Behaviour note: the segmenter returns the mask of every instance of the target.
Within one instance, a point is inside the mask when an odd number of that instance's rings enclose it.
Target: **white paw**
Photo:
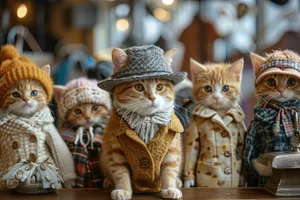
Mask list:
[[[180,199],[182,197],[182,193],[179,189],[175,188],[170,188],[166,189],[163,189],[161,192],[161,196],[166,199]]]
[[[195,180],[193,179],[189,180],[184,180],[184,187],[187,188],[194,186],[195,186]]]
[[[132,192],[121,189],[116,189],[112,191],[111,194],[111,198],[114,200],[128,200],[132,198]]]
[[[113,188],[114,186],[113,182],[109,179],[105,178],[103,183],[103,187],[106,188]]]

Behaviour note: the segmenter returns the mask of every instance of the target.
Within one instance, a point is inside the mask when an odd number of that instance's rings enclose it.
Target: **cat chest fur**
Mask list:
[[[117,113],[113,112],[114,113],[111,117],[107,125],[105,133],[110,134],[110,136],[114,135],[118,140],[121,146],[127,160],[130,166],[132,173],[132,182],[135,189],[140,192],[157,192],[161,191],[160,174],[161,176],[161,164],[163,160],[176,133],[180,133],[183,132],[183,128],[179,120],[173,112],[172,116],[171,121],[168,126],[162,126],[151,141],[146,145],[129,126],[123,121],[121,119]]]

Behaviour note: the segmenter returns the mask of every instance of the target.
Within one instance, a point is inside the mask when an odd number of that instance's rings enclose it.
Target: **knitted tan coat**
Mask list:
[[[219,116],[216,111],[208,108],[201,108],[193,112],[193,118],[189,126],[186,137],[185,146],[186,151],[185,155],[184,172],[184,180],[196,180],[196,186],[201,187],[235,187],[239,186],[244,139],[245,127],[243,121],[245,116],[242,110],[239,106],[228,110],[224,117]]]
[[[121,147],[129,164],[131,173],[131,181],[135,190],[141,192],[157,192],[161,191],[161,185],[160,181],[161,171],[161,164],[169,148],[169,146],[176,134],[183,133],[183,128],[179,120],[173,112],[169,126],[162,126],[151,141],[146,145],[129,126],[120,117],[114,110],[104,131],[103,142],[104,145],[102,153],[104,151],[108,142],[114,141],[118,143]],[[103,173],[108,177],[110,177],[110,174]],[[147,164],[147,167],[144,166]]]

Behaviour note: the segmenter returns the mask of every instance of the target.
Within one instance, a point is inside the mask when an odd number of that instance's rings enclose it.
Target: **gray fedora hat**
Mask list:
[[[98,85],[100,88],[110,92],[118,85],[122,83],[129,82],[137,80],[153,78],[159,78],[166,79],[172,81],[174,85],[178,84],[186,78],[187,74],[186,72],[173,72],[170,63],[169,64],[165,61],[164,56],[164,51],[160,48],[154,45],[147,45],[145,46],[136,46],[126,49],[125,52],[128,57],[127,66],[120,69],[122,70],[116,72],[110,77],[98,83]]]

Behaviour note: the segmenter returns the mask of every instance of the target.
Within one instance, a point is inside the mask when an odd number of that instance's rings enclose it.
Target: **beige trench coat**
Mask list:
[[[186,135],[185,144],[186,151],[185,155],[184,172],[184,180],[196,180],[196,186],[201,187],[238,187],[239,185],[242,160],[242,156],[244,141],[245,126],[243,121],[245,116],[242,109],[238,106],[227,111],[223,118],[215,111],[209,108],[199,108],[194,110],[193,114],[193,118],[190,124]]]

